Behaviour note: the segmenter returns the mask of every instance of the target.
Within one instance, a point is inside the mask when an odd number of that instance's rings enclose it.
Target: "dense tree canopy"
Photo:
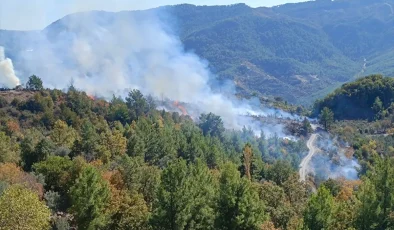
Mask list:
[[[42,201],[40,201],[38,195],[20,185],[14,185],[5,190],[0,197],[0,229],[24,229],[28,230],[45,229],[50,229],[50,211]]]
[[[336,119],[366,119],[371,120],[383,117],[388,114],[388,111],[391,105],[394,101],[394,79],[380,75],[372,75],[367,77],[361,78],[353,82],[347,83],[323,99],[316,102],[314,109],[315,114],[318,114],[325,106],[331,110],[332,110]]]
[[[326,188],[317,188],[317,194],[310,196],[314,189],[309,185],[300,181],[297,172],[300,161],[307,151],[305,140],[312,128],[307,120],[300,124],[303,134],[295,141],[280,138],[277,134],[260,133],[258,137],[251,128],[245,127],[241,130],[226,130],[220,117],[214,114],[203,114],[196,124],[187,116],[155,109],[154,102],[137,91],[132,91],[126,100],[114,97],[110,102],[91,98],[71,86],[67,94],[57,90],[21,91],[29,96],[18,102],[7,104],[1,109],[0,133],[0,201],[9,200],[7,191],[16,187],[33,194],[47,220],[37,222],[58,229],[80,228],[85,229],[253,229],[281,229],[285,230],[330,228],[335,229],[380,229],[392,226],[391,215],[392,160],[376,158],[383,151],[376,141],[362,141],[354,143],[355,155],[366,162],[361,171],[367,175],[362,182],[353,184],[339,180],[329,181],[323,184]],[[336,131],[338,123],[334,122],[329,130]],[[375,100],[375,108],[379,108],[380,100]],[[28,210],[19,210],[22,214]]]

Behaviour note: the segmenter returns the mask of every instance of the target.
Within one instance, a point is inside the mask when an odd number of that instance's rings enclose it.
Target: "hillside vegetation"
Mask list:
[[[231,80],[237,84],[239,92],[244,94],[257,93],[267,96],[279,96],[293,103],[311,104],[315,100],[340,85],[357,77],[374,73],[381,73],[391,77],[394,72],[393,62],[394,58],[393,47],[394,27],[393,0],[345,0],[327,1],[323,0],[292,4],[269,8],[252,8],[242,4],[227,6],[204,6],[182,5],[163,7],[147,11],[112,13],[98,12],[70,15],[50,25],[42,31],[27,32],[9,31],[0,31],[0,44],[6,47],[7,55],[15,60],[16,69],[23,70],[24,64],[20,56],[26,55],[25,51],[32,48],[39,53],[39,47],[34,46],[40,42],[34,40],[42,36],[51,43],[64,40],[66,45],[73,38],[78,38],[79,34],[87,35],[77,25],[67,26],[69,22],[84,21],[90,13],[102,28],[110,27],[111,23],[132,15],[143,18],[144,15],[157,14],[176,36],[180,38],[187,50],[192,51],[208,61],[210,69],[221,79]],[[63,51],[65,57],[72,56],[67,49]]]
[[[262,132],[260,137],[256,137],[253,131],[246,128],[240,131],[225,130],[221,118],[213,114],[202,114],[199,123],[195,123],[187,116],[156,110],[156,105],[150,96],[145,97],[137,90],[132,90],[126,99],[115,97],[109,102],[91,97],[72,86],[66,92],[44,89],[38,77],[32,76],[39,81],[30,81],[26,90],[4,90],[0,92],[0,203],[2,207],[0,218],[0,228],[8,229],[30,225],[32,229],[48,229],[49,223],[56,229],[66,229],[77,226],[81,229],[222,229],[234,228],[256,229],[269,219],[267,214],[274,211],[264,206],[264,199],[271,202],[270,197],[261,197],[260,189],[280,188],[288,210],[292,212],[284,221],[276,216],[272,221],[276,226],[286,226],[289,219],[300,221],[307,194],[306,188],[298,181],[296,170],[302,156],[307,150],[303,141],[280,140],[276,135],[268,137]],[[298,186],[296,199],[290,198],[292,191],[284,186]],[[13,208],[31,204],[29,210]],[[29,215],[23,221],[16,219],[21,215]],[[259,184],[264,179],[268,184]],[[229,209],[235,210],[228,214]]]
[[[7,90],[0,93],[0,206],[0,229],[56,229],[63,230],[72,228],[85,229],[224,229],[353,229],[386,229],[393,224],[390,218],[390,212],[385,213],[378,210],[392,210],[394,202],[389,199],[394,193],[394,162],[389,158],[380,158],[373,142],[361,144],[356,153],[366,163],[362,181],[330,180],[322,183],[316,194],[306,184],[298,180],[297,169],[300,158],[306,150],[304,140],[294,141],[261,135],[257,138],[251,130],[233,131],[224,129],[221,118],[213,114],[202,114],[197,124],[188,117],[174,112],[158,111],[154,102],[150,96],[144,96],[137,90],[131,90],[125,99],[114,97],[110,102],[90,96],[72,86],[66,91],[43,89],[39,78],[34,75],[35,81],[29,81],[27,90]],[[387,193],[379,193],[382,185]],[[15,95],[19,96],[9,101]]]
[[[372,75],[367,77],[359,79],[353,82],[345,84],[323,99],[319,100],[315,103],[315,114],[319,113],[324,107],[327,107],[333,111],[336,119],[342,120],[346,119],[350,120],[359,119],[366,119],[368,120],[379,119],[394,115],[394,79],[380,75]]]

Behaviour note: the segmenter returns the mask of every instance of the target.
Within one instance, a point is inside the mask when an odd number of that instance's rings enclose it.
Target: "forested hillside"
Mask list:
[[[32,76],[26,90],[0,90],[0,110],[1,116],[0,149],[0,229],[28,226],[32,229],[48,229],[49,224],[56,229],[68,229],[74,225],[82,229],[257,229],[268,219],[269,208],[264,205],[260,190],[264,188],[289,188],[281,192],[283,199],[289,202],[287,208],[291,213],[286,220],[276,220],[275,225],[286,226],[289,219],[299,220],[302,216],[302,206],[306,199],[307,190],[298,180],[296,168],[306,149],[304,143],[280,139],[276,136],[266,137],[263,132],[256,138],[252,130],[233,131],[224,129],[222,119],[212,114],[202,114],[198,125],[187,116],[157,110],[151,97],[145,97],[137,90],[131,91],[125,100],[115,97],[109,102],[89,96],[71,86],[66,93],[58,90],[44,90],[39,77]],[[297,186],[297,195],[288,186]],[[25,215],[30,216],[23,220],[15,219]],[[268,184],[257,184],[264,178]]]
[[[306,150],[304,140],[293,141],[276,137],[266,137],[263,133],[257,138],[251,130],[233,131],[224,129],[221,118],[213,114],[202,114],[198,123],[193,122],[188,116],[157,110],[156,105],[150,96],[144,96],[137,90],[131,90],[125,99],[114,96],[110,102],[90,96],[71,85],[66,92],[44,89],[40,77],[32,76],[24,90],[4,90],[0,92],[0,147],[0,229],[55,229],[64,230],[77,227],[83,229],[280,229],[386,229],[393,224],[389,212],[394,206],[394,202],[388,198],[394,194],[394,161],[381,158],[373,147],[359,149],[360,153],[368,154],[369,164],[363,181],[329,180],[321,184],[316,194],[307,183],[298,181],[297,167]]]
[[[394,114],[394,79],[380,75],[372,75],[367,77],[359,79],[353,82],[345,84],[340,88],[336,90],[323,99],[319,100],[315,103],[315,113],[320,112],[325,107],[327,107],[333,111],[336,119],[342,120],[346,119],[350,120],[359,119],[364,119],[371,120],[384,118]]]
[[[393,47],[394,27],[393,0],[345,0],[327,1],[323,0],[292,4],[269,8],[252,8],[242,4],[227,6],[201,6],[185,5],[171,6],[145,11],[112,13],[98,12],[70,15],[50,25],[42,31],[30,32],[0,31],[0,44],[6,47],[7,56],[13,58],[18,69],[27,76],[34,74],[23,72],[25,63],[20,57],[27,55],[25,50],[40,50],[36,45],[41,43],[39,37],[43,35],[50,45],[60,41],[69,47],[70,38],[77,38],[82,34],[86,35],[83,28],[68,26],[69,22],[83,22],[90,13],[97,19],[101,28],[105,30],[110,23],[132,15],[143,18],[144,15],[157,14],[167,29],[179,37],[187,50],[192,51],[208,61],[210,69],[221,79],[228,79],[235,82],[239,91],[244,94],[256,92],[262,95],[283,97],[289,102],[310,104],[317,98],[328,93],[334,88],[356,77],[374,73],[381,73],[390,76],[394,73],[393,62],[394,58]],[[55,50],[61,52],[66,60],[73,56],[68,49]]]

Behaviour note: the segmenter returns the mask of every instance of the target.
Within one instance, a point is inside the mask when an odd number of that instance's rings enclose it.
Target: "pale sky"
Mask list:
[[[306,0],[0,0],[0,29],[21,30],[29,30],[42,29],[51,23],[59,19],[68,14],[76,12],[94,10],[116,11],[129,10],[139,10],[152,8],[160,6],[187,3],[198,5],[225,5],[243,2],[252,7],[281,5],[285,3],[305,1]]]

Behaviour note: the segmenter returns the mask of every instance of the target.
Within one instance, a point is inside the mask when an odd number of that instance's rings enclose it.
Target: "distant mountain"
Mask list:
[[[279,96],[291,102],[309,104],[315,99],[329,92],[340,84],[371,73],[394,74],[394,0],[320,0],[302,3],[290,4],[269,8],[251,8],[244,4],[225,6],[200,6],[186,5],[169,6],[151,10],[115,13],[93,12],[100,21],[100,25],[104,27],[110,22],[126,15],[143,15],[154,11],[167,12],[161,19],[171,24],[187,50],[192,51],[208,61],[211,69],[221,79],[230,79],[236,83],[241,93],[254,92],[268,96]],[[12,42],[16,36],[34,37],[36,33],[45,33],[49,40],[55,40],[64,35],[66,28],[62,26],[71,16],[67,16],[49,26],[42,32],[28,32],[0,31],[0,45],[6,46],[10,56],[16,56],[16,66],[20,65],[16,54],[23,49]],[[73,19],[84,20],[84,14],[71,15]],[[80,32],[76,26],[73,31],[77,37]]]

